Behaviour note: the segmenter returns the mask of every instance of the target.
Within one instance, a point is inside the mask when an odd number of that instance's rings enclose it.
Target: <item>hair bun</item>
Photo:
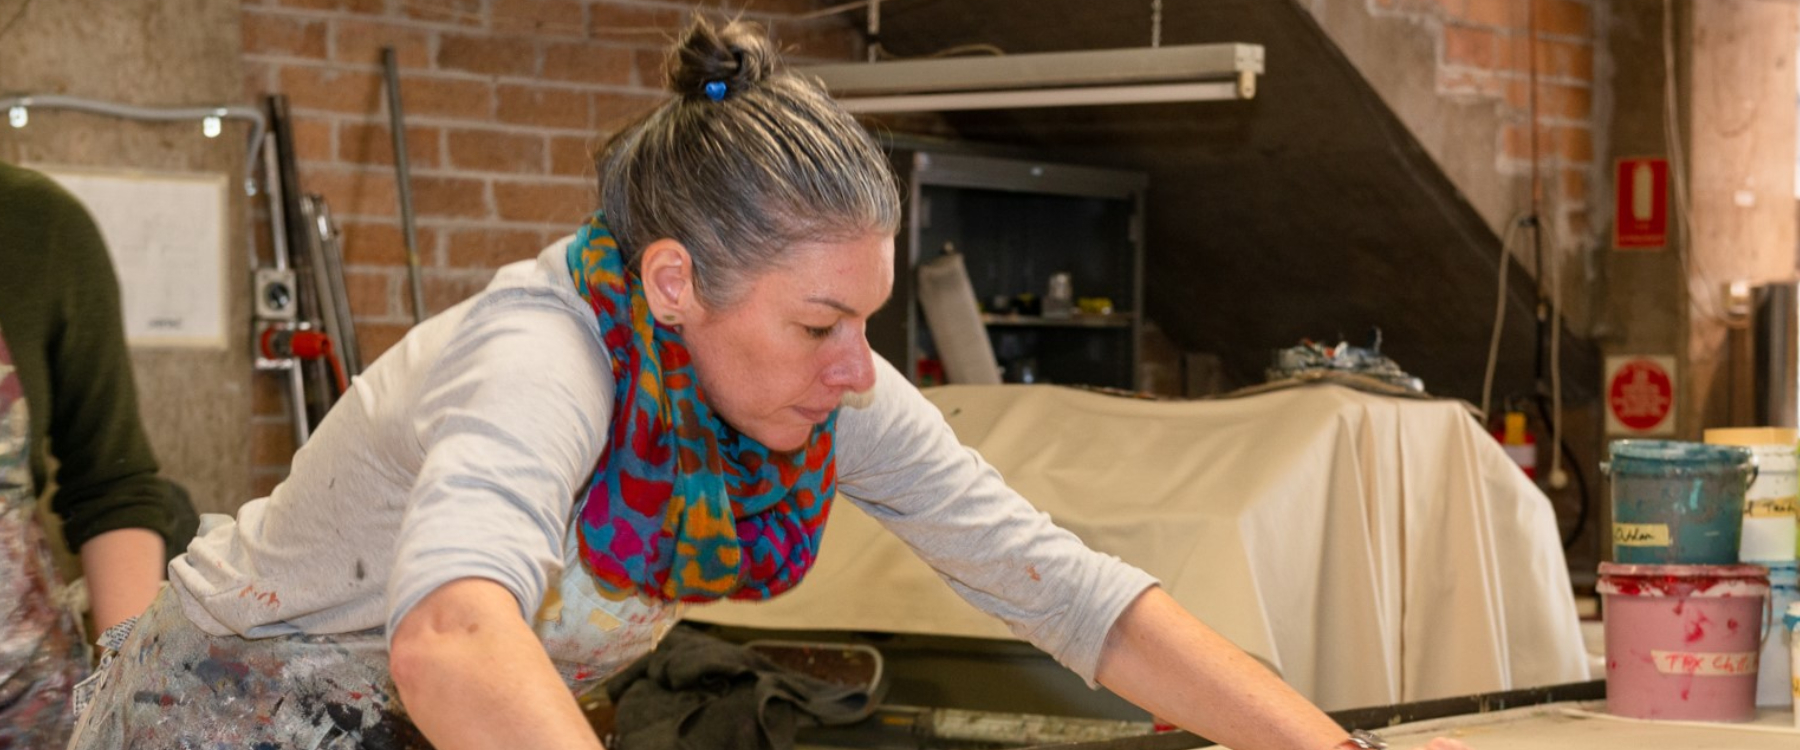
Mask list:
[[[761,82],[773,75],[776,57],[772,44],[759,24],[735,20],[718,29],[697,13],[672,51],[668,64],[669,89],[683,98],[709,98],[705,88],[709,82],[722,81],[726,89],[725,98]]]

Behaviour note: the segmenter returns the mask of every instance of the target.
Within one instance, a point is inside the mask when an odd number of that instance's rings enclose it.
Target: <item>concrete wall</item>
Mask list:
[[[63,94],[147,106],[243,102],[239,54],[239,7],[236,0],[171,0],[121,3],[114,0],[61,0],[30,3],[0,43],[0,92]],[[242,502],[250,488],[248,438],[251,374],[248,336],[231,336],[226,350],[133,349],[141,413],[165,474],[189,488],[201,511],[230,510]],[[75,113],[37,110],[23,130],[0,126],[0,159],[15,163],[231,175],[230,186],[242,184],[245,129],[232,124],[218,140],[202,138],[200,123],[148,124]],[[248,330],[246,221],[231,222],[225,251],[230,284],[226,308],[229,332]],[[230,217],[247,216],[242,191],[233,188]],[[22,4],[7,3],[5,18]]]

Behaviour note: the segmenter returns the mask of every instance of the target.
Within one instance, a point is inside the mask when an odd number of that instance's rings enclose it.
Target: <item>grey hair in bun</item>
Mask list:
[[[663,237],[682,242],[693,258],[698,295],[711,307],[729,306],[756,275],[782,266],[787,250],[802,242],[836,241],[896,232],[899,220],[899,196],[886,157],[865,130],[812,81],[782,71],[778,53],[758,25],[735,21],[718,28],[696,15],[668,55],[668,88],[675,95],[610,139],[596,157],[601,204],[616,239],[634,269],[645,246]]]

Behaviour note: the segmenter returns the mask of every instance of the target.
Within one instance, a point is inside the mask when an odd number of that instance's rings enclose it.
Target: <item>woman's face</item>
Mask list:
[[[682,334],[691,353],[698,381],[709,403],[728,424],[773,450],[787,451],[803,446],[814,426],[826,420],[847,394],[870,390],[875,384],[874,365],[864,331],[869,317],[888,300],[893,284],[893,238],[887,235],[872,235],[854,240],[805,244],[791,248],[782,266],[749,280],[737,302],[714,310],[698,304],[682,321]]]

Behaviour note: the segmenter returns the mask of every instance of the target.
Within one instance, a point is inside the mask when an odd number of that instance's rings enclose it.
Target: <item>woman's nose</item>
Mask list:
[[[864,336],[859,333],[844,347],[844,351],[838,357],[825,371],[824,382],[829,387],[846,389],[855,392],[867,391],[875,386],[875,373],[872,357],[872,352]]]

